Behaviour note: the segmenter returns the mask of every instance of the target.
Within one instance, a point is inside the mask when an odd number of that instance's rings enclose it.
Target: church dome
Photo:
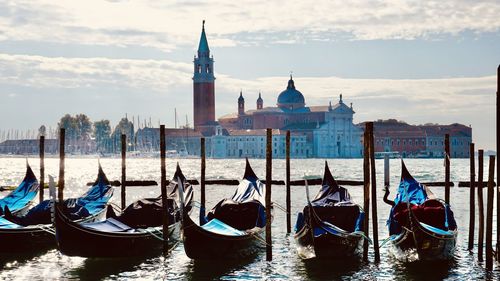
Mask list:
[[[290,109],[294,109],[301,108],[305,106],[305,99],[302,93],[295,88],[293,80],[291,76],[288,82],[288,84],[287,89],[281,92],[278,97],[277,103],[278,107],[280,107]]]

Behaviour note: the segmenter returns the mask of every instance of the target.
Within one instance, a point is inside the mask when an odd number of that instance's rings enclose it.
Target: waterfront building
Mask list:
[[[450,156],[454,158],[466,158],[470,156],[469,146],[472,141],[472,128],[461,124],[441,125],[437,124],[415,125],[411,125],[404,122],[393,119],[387,120],[379,120],[374,123],[374,130],[375,152],[397,152],[403,157],[420,157],[439,158],[444,157],[444,140],[445,134],[450,134]],[[359,125],[364,128],[364,124]]]
[[[30,155],[35,155],[39,154],[39,139],[18,139],[14,140],[6,140],[0,143],[0,154]],[[59,143],[57,139],[45,139],[45,145],[44,149],[45,153],[50,154],[54,154],[58,152],[58,148]]]

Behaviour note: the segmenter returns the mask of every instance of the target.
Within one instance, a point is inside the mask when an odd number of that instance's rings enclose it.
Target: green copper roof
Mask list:
[[[200,40],[198,50],[198,52],[209,52],[209,49],[207,40],[205,32],[204,25],[205,21],[203,19],[202,31]]]

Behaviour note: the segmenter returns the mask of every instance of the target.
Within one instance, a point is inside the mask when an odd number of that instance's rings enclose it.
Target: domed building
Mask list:
[[[348,106],[343,102],[341,94],[338,102],[334,106],[330,101],[329,105],[321,106],[306,106],[305,97],[296,87],[292,76],[290,76],[287,86],[278,96],[276,106],[264,107],[264,101],[260,93],[254,109],[245,110],[245,99],[241,91],[237,100],[238,105],[236,113],[226,115],[218,119],[220,125],[228,135],[248,135],[266,128],[279,129],[283,132],[289,130],[295,135],[304,137],[305,143],[297,153],[309,157],[360,157],[362,153],[361,142],[361,130],[353,124],[354,111],[352,105]]]

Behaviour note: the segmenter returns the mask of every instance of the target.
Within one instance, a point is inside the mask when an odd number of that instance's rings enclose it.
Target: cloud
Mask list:
[[[236,4],[232,1],[219,0],[211,1],[180,1],[167,3],[155,1],[60,1],[52,0],[0,2],[0,40],[21,40],[98,45],[129,46],[131,45],[152,47],[167,51],[184,46],[190,46],[198,39],[201,19],[206,19],[212,46],[226,46],[260,44],[279,44],[304,41],[399,39],[434,38],[449,34],[454,35],[471,31],[475,33],[498,32],[500,25],[498,18],[500,11],[500,1],[468,1],[464,0],[418,1],[391,0],[381,1],[362,1],[320,0],[312,2],[306,1],[274,1],[254,0]]]
[[[13,122],[23,122],[17,127],[26,127],[25,123],[32,123],[32,128],[37,128],[41,123],[52,124],[65,112],[90,113],[92,118],[106,118],[118,121],[125,112],[153,116],[153,120],[161,119],[172,125],[174,107],[192,120],[192,64],[160,60],[111,59],[103,58],[55,58],[39,56],[0,54],[0,83],[2,87],[0,94],[0,120],[10,120],[9,124]],[[434,122],[447,124],[457,122],[472,126],[479,145],[486,148],[494,147],[493,128],[496,76],[431,79],[352,79],[336,77],[294,77],[296,88],[304,94],[307,105],[327,105],[329,101],[336,103],[341,92],[345,103],[353,102],[356,113],[355,122],[380,119],[395,118],[418,124]],[[216,83],[217,116],[237,111],[236,102],[239,90],[243,90],[248,109],[254,108],[258,93],[262,92],[265,106],[274,106],[279,93],[286,88],[288,77],[263,77],[255,79],[238,79],[226,74],[218,73]],[[21,120],[9,119],[21,109],[33,114]],[[0,128],[12,126],[0,123]]]

